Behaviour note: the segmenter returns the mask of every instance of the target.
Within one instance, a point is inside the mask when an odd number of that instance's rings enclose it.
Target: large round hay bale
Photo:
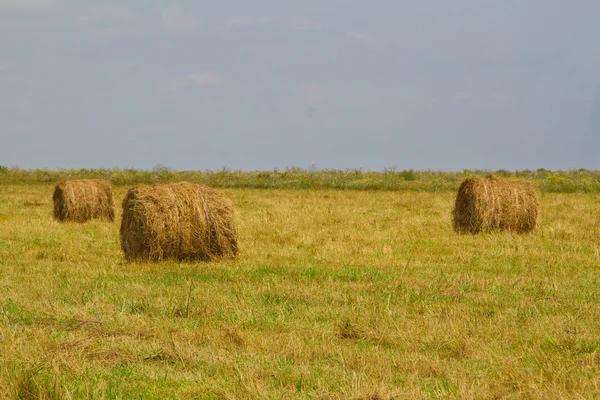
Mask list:
[[[120,232],[122,248],[127,260],[145,260],[158,261],[166,259],[172,259],[189,261],[194,260],[208,261],[222,257],[235,256],[237,252],[237,236],[234,224],[234,209],[232,203],[213,189],[203,185],[183,182],[172,184],[138,185],[130,188],[123,202],[123,212]]]
[[[56,186],[53,194],[54,212],[54,216],[58,221],[79,222],[85,222],[93,218],[110,221],[114,221],[115,213],[115,207],[112,192],[112,186],[110,181],[93,179],[81,179],[79,180],[68,180],[60,181]]]
[[[528,182],[508,180],[491,175],[481,178],[468,178],[463,181],[458,191],[453,212],[454,222],[454,229],[458,232],[465,232],[476,233],[484,231],[503,230],[508,230],[520,233],[530,232],[536,228],[539,211],[539,202],[537,194],[532,184]]]

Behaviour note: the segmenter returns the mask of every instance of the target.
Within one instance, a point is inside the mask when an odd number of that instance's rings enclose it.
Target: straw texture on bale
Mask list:
[[[532,184],[528,182],[514,181],[501,178],[491,175],[481,178],[468,178],[463,181],[458,191],[453,212],[454,222],[454,229],[458,232],[475,233],[498,230],[507,230],[522,233],[533,231],[536,227],[539,211],[539,202],[537,194]]]
[[[122,249],[127,260],[146,260],[157,261],[168,259],[187,261],[197,260],[208,261],[224,257],[232,257],[238,254],[237,236],[234,224],[234,209],[232,203],[213,189],[203,185],[182,182],[173,184],[138,185],[130,188],[123,202],[123,212],[120,232]]]
[[[110,221],[114,221],[115,213],[115,207],[112,192],[112,187],[111,182],[106,180],[86,179],[70,180],[60,181],[56,186],[53,194],[54,212],[54,216],[58,221],[69,222],[85,222],[93,218]]]

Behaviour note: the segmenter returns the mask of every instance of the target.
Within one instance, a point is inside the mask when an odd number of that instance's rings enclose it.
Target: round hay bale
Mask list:
[[[130,188],[123,202],[123,212],[120,232],[122,249],[127,260],[146,260],[157,261],[168,259],[187,261],[197,260],[208,261],[223,257],[232,257],[238,254],[237,235],[234,225],[234,209],[232,203],[213,189],[203,185],[182,182],[173,184],[138,185]]]
[[[106,180],[86,179],[68,180],[60,181],[56,186],[53,194],[54,212],[55,219],[62,222],[85,222],[93,218],[110,221],[114,221],[115,213],[115,207],[112,192],[112,186],[111,182]]]
[[[537,193],[533,186],[530,182],[514,181],[497,177],[490,174],[483,178],[468,178],[463,181],[458,191],[453,212],[455,231],[463,233],[467,232],[474,233],[497,230],[508,230],[523,233],[533,231],[536,227],[540,207]]]

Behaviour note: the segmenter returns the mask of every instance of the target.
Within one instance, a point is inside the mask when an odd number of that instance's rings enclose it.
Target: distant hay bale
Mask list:
[[[145,260],[158,261],[166,259],[172,259],[189,261],[194,260],[208,261],[223,257],[232,257],[238,254],[237,237],[234,225],[234,209],[232,203],[213,189],[203,185],[183,182],[172,184],[138,185],[130,188],[123,202],[123,212],[120,232],[122,248],[127,260]]]
[[[532,184],[527,182],[509,180],[490,175],[483,178],[467,178],[461,185],[458,191],[453,212],[454,222],[454,229],[458,232],[478,233],[483,231],[506,230],[522,233],[533,231],[536,227],[539,210],[539,202],[537,194]]]
[[[84,179],[78,180],[68,180],[60,181],[56,186],[53,194],[54,212],[54,216],[58,221],[67,222],[85,222],[93,218],[110,221],[114,221],[115,213],[115,207],[112,192],[112,187],[111,182],[106,180]]]

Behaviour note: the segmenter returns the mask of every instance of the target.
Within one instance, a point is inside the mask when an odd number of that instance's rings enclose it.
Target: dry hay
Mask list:
[[[93,218],[111,221],[114,221],[115,213],[115,207],[112,192],[112,186],[111,182],[106,180],[86,179],[68,180],[60,181],[56,186],[53,194],[54,212],[54,216],[58,221],[79,222],[85,222]]]
[[[203,185],[182,182],[173,184],[138,185],[130,188],[123,202],[123,212],[120,232],[122,248],[127,260],[147,260],[158,261],[166,259],[207,261],[223,257],[234,257],[237,253],[237,236],[234,225],[234,209],[232,203],[213,189]]]
[[[515,231],[521,233],[533,231],[536,227],[539,210],[539,202],[537,194],[531,182],[513,181],[490,175],[483,178],[467,178],[460,186],[453,211],[454,223],[454,229],[458,232],[465,232],[476,233],[484,231],[503,230]]]

